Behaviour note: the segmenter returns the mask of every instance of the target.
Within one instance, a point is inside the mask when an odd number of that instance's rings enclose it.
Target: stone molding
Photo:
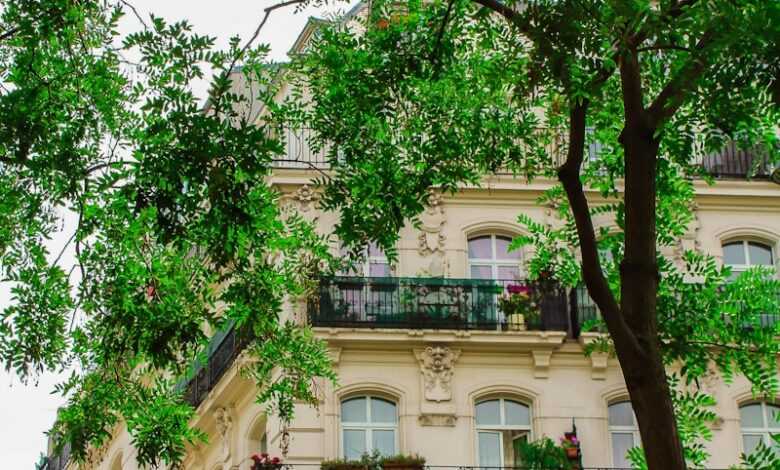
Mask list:
[[[448,401],[452,400],[451,381],[454,373],[455,363],[461,354],[461,350],[457,349],[451,349],[446,346],[437,345],[415,350],[414,352],[419,362],[423,379],[424,399],[436,402]]]

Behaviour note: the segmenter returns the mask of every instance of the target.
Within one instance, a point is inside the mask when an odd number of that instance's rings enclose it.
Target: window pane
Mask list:
[[[740,407],[740,412],[741,428],[759,428],[764,427],[761,405],[757,403]]]
[[[395,432],[392,430],[372,430],[372,450],[378,450],[383,456],[390,456],[395,454]]]
[[[780,429],[780,406],[774,405],[766,405],[767,413],[767,422],[770,428]]]
[[[507,425],[530,425],[530,408],[523,404],[517,402],[506,400],[505,402],[505,417]]]
[[[743,449],[744,453],[748,455],[754,452],[758,445],[762,442],[763,436],[761,435],[743,435]]]
[[[519,279],[519,267],[513,266],[498,266],[498,280],[512,280]]]
[[[496,259],[507,259],[518,260],[520,259],[521,251],[519,248],[510,252],[508,248],[511,242],[511,238],[498,236],[496,238]]]
[[[470,259],[478,258],[481,259],[492,259],[491,240],[491,236],[483,236],[468,240],[468,251]]]
[[[361,397],[342,401],[342,414],[341,416],[342,422],[360,423],[364,423],[367,421],[366,408],[366,397]]]
[[[371,423],[396,423],[396,405],[389,401],[376,398],[371,398]]]
[[[613,464],[614,467],[628,468],[632,468],[631,462],[628,460],[627,455],[628,450],[635,447],[633,434],[629,433],[612,433]]]
[[[742,242],[736,242],[723,245],[723,252],[724,256],[723,260],[725,264],[730,265],[742,265],[746,264],[745,254],[744,247]]]
[[[349,460],[355,459],[355,460],[359,459],[366,452],[365,443],[365,430],[354,430],[348,429],[343,431],[344,457]]]
[[[500,425],[500,404],[499,400],[492,400],[483,402],[476,405],[476,419],[477,425],[483,426],[484,425]]]
[[[368,247],[368,255],[371,257],[385,257],[385,255],[383,251],[376,243],[372,242],[371,242]]]
[[[481,467],[502,467],[501,454],[501,434],[493,432],[478,432],[478,442],[479,462]]]
[[[773,265],[772,254],[771,250],[768,246],[758,243],[750,242],[748,247],[750,262],[751,265],[766,265],[770,266]]]
[[[477,266],[471,265],[471,279],[492,279],[492,271],[491,266]]]
[[[623,402],[615,403],[609,406],[609,425],[614,426],[634,426],[635,424],[633,410],[629,401],[625,401]]]
[[[386,263],[371,262],[369,266],[369,276],[374,277],[390,277],[391,273],[390,272],[390,265]]]

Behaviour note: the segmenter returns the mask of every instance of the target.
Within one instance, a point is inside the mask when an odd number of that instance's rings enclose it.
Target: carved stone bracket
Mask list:
[[[592,380],[606,380],[608,364],[608,354],[604,352],[594,352],[590,356],[592,369],[591,374]]]
[[[223,406],[217,407],[214,414],[216,423],[217,432],[219,436],[221,447],[221,461],[227,463],[231,457],[231,448],[233,425],[233,417],[230,409]]]
[[[446,222],[446,216],[441,195],[430,189],[429,203],[427,209],[420,215],[420,228],[421,232],[418,236],[418,253],[422,256],[427,256],[436,253],[444,253],[444,244],[447,237],[441,232]]]
[[[451,386],[451,382],[454,371],[454,366],[461,353],[461,350],[455,350],[445,346],[430,346],[422,350],[415,350],[415,354],[420,364],[423,380],[424,396],[426,400],[437,402],[448,401],[452,399]]]
[[[297,190],[293,194],[293,199],[298,202],[299,207],[301,212],[307,212],[315,205],[318,198],[316,193],[308,184],[304,184]]]
[[[534,377],[544,379],[548,378],[549,374],[549,369],[552,352],[551,350],[533,350],[532,353],[534,368]]]

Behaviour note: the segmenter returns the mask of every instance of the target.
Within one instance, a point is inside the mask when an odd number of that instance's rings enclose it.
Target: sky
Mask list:
[[[12,374],[0,369],[0,467],[5,470],[32,469],[42,453],[46,451],[46,437],[44,433],[53,423],[57,409],[64,401],[61,397],[49,394],[53,387],[63,376],[45,374],[39,377],[36,383],[23,384]],[[264,15],[263,9],[278,2],[273,0],[129,0],[143,18],[147,18],[150,12],[171,22],[185,19],[192,24],[195,32],[215,37],[218,46],[225,47],[230,37],[237,35],[242,38],[242,44],[251,37]],[[345,11],[356,2],[352,1],[329,2],[328,6],[321,8],[309,8],[296,13],[293,6],[274,11],[258,37],[256,43],[266,43],[271,45],[271,60],[284,62],[287,53],[309,16],[320,16]],[[57,253],[69,236],[72,225],[66,220],[63,232],[51,241],[50,251]],[[139,22],[131,14],[123,19],[120,28],[122,33],[128,33],[139,29]],[[8,289],[0,291],[0,310],[8,303]],[[205,96],[206,82],[197,85],[196,91],[201,96]],[[72,257],[72,253],[65,253],[63,259],[66,264]]]

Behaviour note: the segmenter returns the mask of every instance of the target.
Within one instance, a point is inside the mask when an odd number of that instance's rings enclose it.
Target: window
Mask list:
[[[511,237],[496,235],[487,235],[468,239],[468,253],[470,274],[470,278],[479,279],[512,280],[519,278],[519,267],[521,258],[519,250],[509,252],[508,248],[511,242]]]
[[[388,277],[392,275],[390,265],[384,251],[376,244],[371,242],[364,252],[362,259],[358,262],[350,269],[341,273],[346,276],[375,277]],[[343,248],[340,253],[343,256],[347,254]]]
[[[774,446],[775,450],[780,454],[780,446],[771,438],[771,434],[775,434],[780,433],[780,406],[763,402],[742,405],[739,409],[743,448],[744,454],[751,454],[756,448],[762,441],[766,446]]]
[[[723,259],[724,263],[732,268],[732,278],[736,278],[741,273],[751,267],[758,266],[774,266],[774,260],[773,251],[771,247],[760,242],[744,240],[740,240],[727,243],[723,245]]]
[[[372,453],[375,449],[383,455],[393,455],[397,453],[397,408],[396,404],[385,399],[372,396],[361,396],[342,401],[341,407],[342,440],[343,458],[348,459],[358,459],[365,453]]]
[[[522,465],[519,453],[519,443],[528,441],[531,428],[530,423],[530,408],[525,404],[515,401],[501,398],[478,402],[475,407],[477,438],[477,450],[480,467],[517,467]]]
[[[630,401],[620,401],[609,405],[608,410],[608,421],[613,460],[613,467],[629,468],[633,467],[627,457],[628,449],[642,445],[636,420]]]

